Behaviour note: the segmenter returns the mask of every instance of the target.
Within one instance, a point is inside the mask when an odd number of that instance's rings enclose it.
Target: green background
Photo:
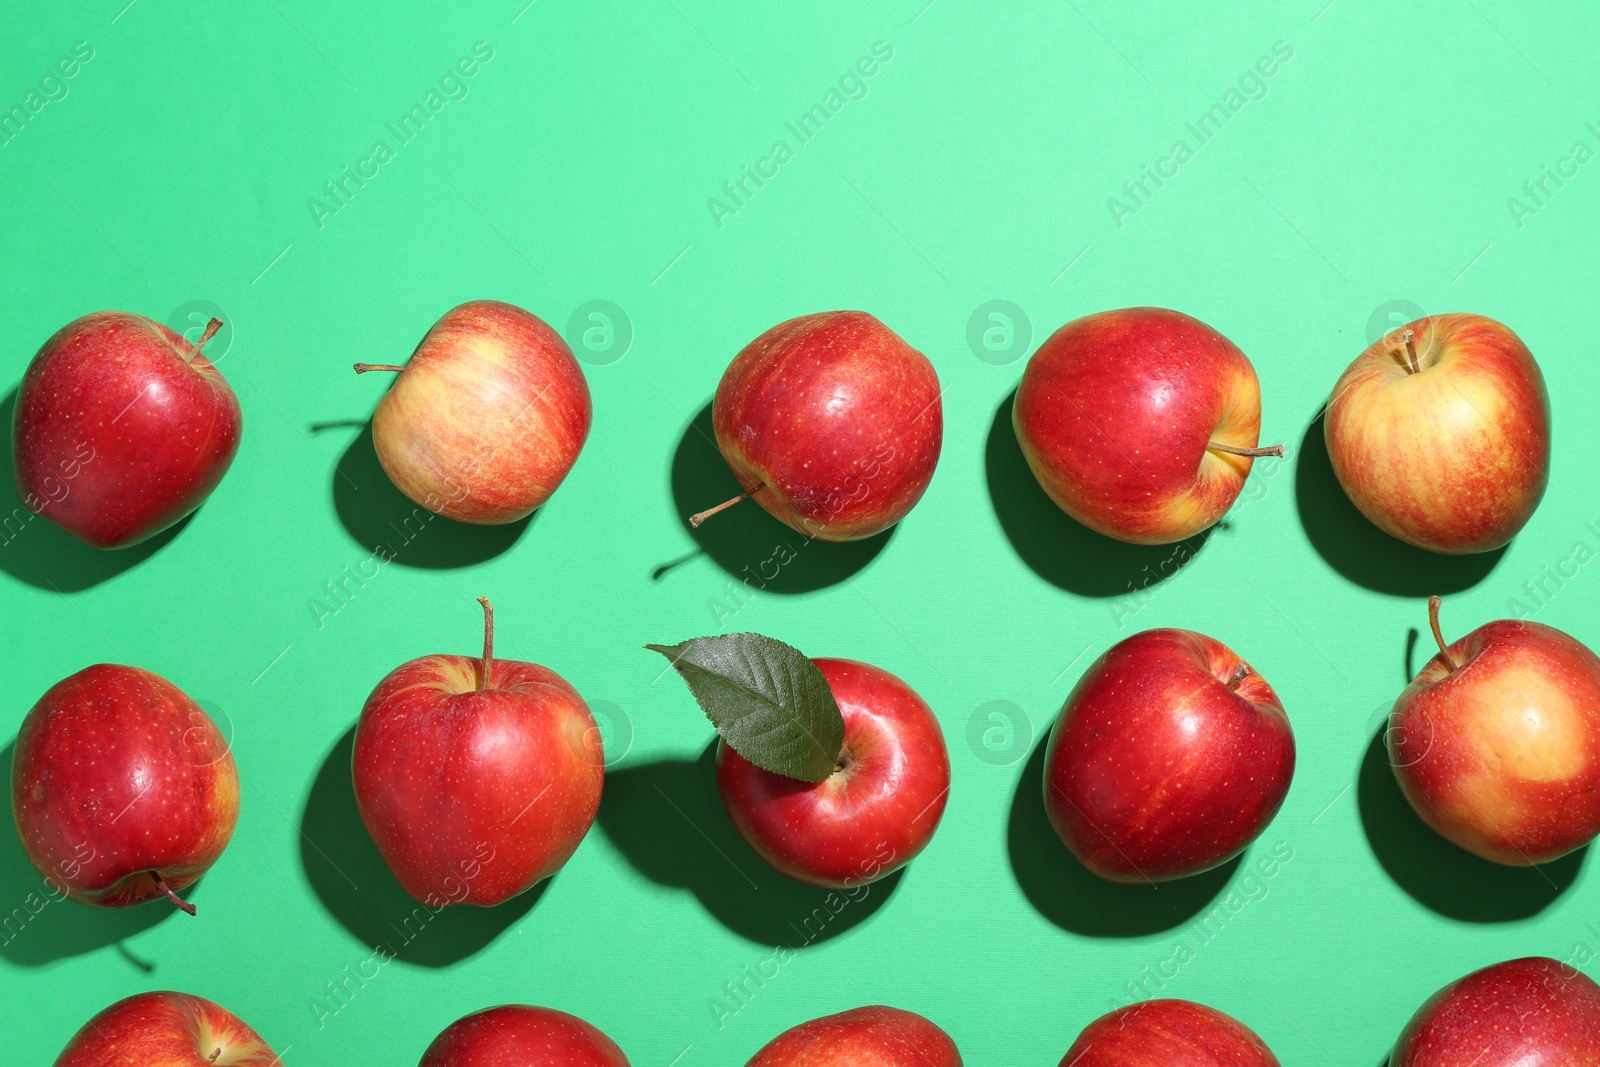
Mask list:
[[[11,383],[46,337],[75,316],[112,307],[166,319],[193,300],[220,308],[233,333],[212,345],[246,412],[243,447],[222,487],[178,534],[118,555],[93,553],[37,519],[0,547],[6,675],[0,722],[8,736],[47,686],[95,661],[144,665],[203,700],[231,736],[245,792],[234,843],[195,890],[196,920],[153,905],[113,915],[52,903],[0,947],[0,1014],[9,1063],[46,1063],[93,1011],[142,989],[179,988],[228,1005],[296,1064],[415,1061],[435,1033],[466,1012],[509,1000],[561,1007],[604,1028],[638,1065],[739,1064],[786,1026],[868,1002],[922,1011],[952,1033],[969,1063],[1055,1063],[1087,1021],[1129,996],[1125,983],[1218,1006],[1257,1029],[1286,1064],[1377,1064],[1421,1000],[1466,970],[1517,955],[1573,956],[1600,944],[1600,894],[1581,855],[1536,872],[1487,868],[1431,838],[1403,806],[1372,743],[1383,712],[1424,657],[1425,594],[1443,592],[1448,633],[1528,611],[1594,645],[1600,566],[1571,560],[1576,543],[1600,549],[1592,324],[1600,162],[1589,162],[1520,221],[1506,202],[1582,142],[1600,150],[1595,7],[1488,0],[1202,4],[951,0],[758,6],[714,0],[456,5],[112,0],[10,10],[0,37],[0,107],[19,106],[78,41],[94,56],[0,148],[5,237],[0,328]],[[488,913],[444,914],[338,1004],[325,998],[409,910],[353,819],[347,734],[369,689],[406,658],[477,647],[479,593],[496,600],[502,654],[553,666],[594,704],[615,756],[600,822],[545,890]],[[724,985],[760,968],[817,900],[770,875],[726,827],[703,755],[712,732],[680,683],[640,644],[743,628],[892,669],[940,714],[954,762],[951,806],[931,846],[893,884],[850,906],[734,1013]],[[1092,655],[1137,629],[1171,624],[1212,633],[1248,659],[1279,691],[1296,729],[1300,764],[1286,806],[1239,867],[1154,892],[1093,885],[1047,832],[1037,798],[1037,740]],[[1288,442],[1289,459],[1259,464],[1235,512],[1166,580],[1138,589],[1173,550],[1136,551],[1088,537],[1053,510],[1025,475],[1005,418],[1022,351],[1077,315],[1136,303],[1177,307],[1221,329],[1255,361],[1264,391],[1263,439]],[[842,307],[869,309],[934,361],[946,390],[943,461],[923,502],[887,539],[860,548],[809,547],[764,590],[741,589],[738,576],[798,537],[748,506],[691,536],[681,515],[729,496],[734,482],[699,432],[721,369],[747,340],[791,315]],[[1542,362],[1554,405],[1555,463],[1545,503],[1503,554],[1452,563],[1389,543],[1354,515],[1331,480],[1315,415],[1342,368],[1407,310],[1483,312],[1512,326]],[[517,302],[558,327],[592,299],[624,309],[632,345],[590,334],[594,432],[570,479],[528,525],[485,532],[436,520],[405,542],[392,526],[410,511],[377,470],[364,424],[386,383],[350,373],[352,360],[400,361],[445,309],[480,296]],[[404,146],[387,129],[481,40],[494,57]],[[786,129],[881,40],[893,56],[804,146]],[[1280,42],[1294,53],[1203,147],[1187,129]],[[782,138],[794,156],[719,227],[707,201]],[[1119,226],[1106,202],[1182,138],[1194,155]],[[308,202],[382,139],[394,156],[321,223]],[[9,828],[0,837],[0,913],[41,887]],[[399,554],[363,584],[348,580],[383,542]]]

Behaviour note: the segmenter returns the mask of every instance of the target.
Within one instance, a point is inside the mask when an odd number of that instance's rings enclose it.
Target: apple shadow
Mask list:
[[[105,550],[92,547],[24,507],[14,476],[12,428],[17,392],[15,388],[0,404],[0,449],[3,453],[3,471],[0,475],[0,570],[32,586],[60,592],[75,592],[94,587],[129,570],[151,557],[174,539],[193,518],[194,512],[144,542],[121,549]]]
[[[176,909],[162,899],[126,908],[106,909],[90,907],[64,898],[59,887],[52,888],[28,860],[11,820],[6,820],[8,829],[0,835],[0,905],[8,910],[0,914],[0,958],[16,966],[37,967],[119,945],[126,940],[178,914]],[[15,748],[14,741],[0,751],[8,782]],[[197,917],[177,916],[185,922],[204,922],[208,907],[201,906]],[[181,894],[186,898],[195,899],[204,878]],[[148,973],[155,969],[148,961],[135,964]]]
[[[1151,546],[1125,543],[1090,530],[1062,511],[1043,490],[1023,456],[1011,421],[1015,389],[1001,401],[990,426],[985,449],[985,467],[988,489],[999,523],[1015,551],[1036,574],[1063,590],[1084,596],[1111,597],[1136,593],[1172,576],[1197,555],[1216,526],[1178,543]]]
[[[715,779],[716,740],[695,759],[663,759],[609,771],[598,820],[603,830],[636,869],[656,883],[690,891],[710,913],[732,932],[765,946],[785,945],[797,949],[837,937],[869,918],[890,897],[906,870],[902,868],[874,883],[848,890],[824,889],[796,881],[771,869],[740,837],[724,809]]]
[[[300,823],[300,857],[308,881],[326,909],[364,945],[385,949],[398,959],[423,966],[444,968],[480,951],[528,914],[547,889],[554,877],[497,906],[450,905],[436,911],[411,898],[394,877],[362,823],[355,801],[351,765],[355,726],[344,733],[323,762],[312,785]]]
[[[1243,854],[1211,870],[1189,877],[1155,884],[1133,885],[1111,883],[1092,873],[1075,858],[1051,827],[1043,802],[1044,766],[1049,737],[1048,730],[1036,745],[1023,770],[1012,802],[1007,831],[1008,852],[1016,881],[1034,908],[1054,925],[1074,934],[1106,938],[1143,936],[1169,930],[1195,917],[1224,890],[1243,859]]]
[[[1390,878],[1416,900],[1438,914],[1464,922],[1485,923],[1512,921],[1536,916],[1568,890],[1579,874],[1587,846],[1552,862],[1533,867],[1510,867],[1486,861],[1456,846],[1429,828],[1409,805],[1395,778],[1385,743],[1386,726],[1379,729],[1369,745],[1359,771],[1358,804],[1364,829],[1372,850]]]
[[[1418,597],[1459,592],[1477,584],[1493,570],[1505,553],[1505,548],[1471,555],[1444,555],[1421,549],[1389,536],[1373,524],[1353,505],[1334,473],[1324,437],[1324,411],[1319,411],[1304,433],[1297,458],[1295,480],[1296,507],[1311,544],[1323,559],[1344,577],[1368,589],[1396,596]]]
[[[694,528],[689,525],[688,516],[737,495],[742,488],[716,445],[710,401],[694,417],[681,435],[670,469],[671,492],[679,520],[702,551],[724,570],[753,589],[788,595],[809,592],[842,582],[863,569],[886,547],[898,527],[859,541],[836,543],[811,538],[778,521],[754,501],[745,500]],[[661,564],[653,574],[659,582],[682,558]]]
[[[435,514],[410,500],[394,485],[377,460],[369,421],[340,457],[332,474],[332,496],[337,515],[349,535],[366,550],[381,553],[400,565],[424,569],[441,569],[472,566],[494,558],[509,550],[538,516],[538,512],[506,525],[488,526],[457,522]],[[343,423],[313,425],[312,432],[339,428]]]

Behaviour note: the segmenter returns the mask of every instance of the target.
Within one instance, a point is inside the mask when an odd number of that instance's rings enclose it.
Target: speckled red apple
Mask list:
[[[102,1010],[81,1028],[54,1062],[57,1067],[282,1067],[282,1061],[250,1026],[226,1009],[206,999],[182,993],[159,991],[133,995]]]
[[[1425,1002],[1401,1033],[1389,1062],[1391,1067],[1597,1067],[1600,1063],[1600,986],[1576,969],[1548,958],[1524,958],[1492,965],[1450,983]]]
[[[520,1005],[505,1005],[473,1013],[449,1025],[427,1048],[418,1067],[629,1067],[629,1062],[619,1047],[602,1031],[580,1018],[548,1008]]]
[[[816,1019],[791,1028],[766,1045],[748,1062],[747,1067],[962,1067],[962,1059],[953,1041],[941,1028],[917,1013],[881,1006],[868,1006]]]
[[[1088,1024],[1062,1059],[1059,1067],[1279,1067],[1279,1061],[1259,1036],[1235,1018],[1207,1006],[1185,1000],[1148,1000],[1114,1010]]]

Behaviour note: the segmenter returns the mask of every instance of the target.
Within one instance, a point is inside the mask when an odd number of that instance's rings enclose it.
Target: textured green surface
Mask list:
[[[215,303],[234,330],[222,366],[245,408],[244,444],[230,476],[192,522],[154,550],[99,556],[37,520],[0,549],[6,671],[0,726],[7,736],[50,683],[97,660],[144,665],[208,703],[231,733],[245,793],[234,843],[194,893],[197,920],[153,906],[114,915],[53,903],[0,946],[0,1019],[8,1063],[45,1063],[92,1011],[141,989],[180,988],[227,1004],[298,1064],[414,1062],[435,1032],[466,1011],[509,1000],[580,1013],[616,1037],[636,1065],[738,1064],[787,1025],[870,1001],[923,1011],[953,1034],[971,1064],[1054,1064],[1083,1023],[1128,996],[1125,983],[1216,1005],[1258,1029],[1286,1064],[1378,1064],[1413,1007],[1444,982],[1489,961],[1600,944],[1592,861],[1521,873],[1485,869],[1425,836],[1367,751],[1381,712],[1401,688],[1426,592],[1444,592],[1450,633],[1520,609],[1599,644],[1600,475],[1595,471],[1593,329],[1600,162],[1589,161],[1520,220],[1506,201],[1584,144],[1600,152],[1599,14],[1591,4],[1464,0],[1206,5],[985,2],[759,5],[710,0],[462,5],[110,2],[10,8],[0,38],[0,106],[17,105],[80,40],[94,56],[0,148],[5,241],[0,327],[9,382],[53,329],[82,313],[114,307],[162,318],[192,299]],[[476,649],[481,593],[495,598],[502,653],[555,667],[598,708],[616,752],[600,823],[548,889],[490,913],[440,916],[380,967],[369,960],[408,908],[352,819],[347,734],[370,687],[407,657]],[[939,834],[903,877],[846,908],[794,955],[815,897],[780,883],[731,835],[711,789],[705,716],[643,644],[722,630],[760,629],[818,655],[855,656],[899,673],[937,709],[953,752],[954,794]],[[1073,530],[1027,481],[1003,408],[1022,365],[967,343],[972,310],[994,299],[1025,308],[1033,343],[1077,314],[1140,303],[1174,306],[1215,325],[1253,358],[1263,383],[1263,438],[1289,443],[1289,461],[1260,464],[1239,507],[1196,554],[1112,550]],[[1036,741],[1090,656],[1136,627],[1199,628],[1235,647],[1276,686],[1296,728],[1301,763],[1284,811],[1228,878],[1128,894],[1074,875],[1038,809]],[[1447,567],[1381,540],[1341,503],[1312,421],[1332,383],[1394,301],[1498,317],[1529,343],[1550,383],[1556,432],[1552,489],[1528,528],[1502,556]],[[738,584],[796,536],[751,509],[721,517],[699,545],[679,517],[723,498],[734,483],[694,427],[727,360],[762,329],[801,312],[868,308],[932,359],[947,389],[945,453],[927,497],[879,551],[808,546],[762,591]],[[486,533],[438,521],[395,531],[407,509],[380,477],[362,426],[385,384],[349,373],[351,360],[400,360],[446,308],[478,296],[515,301],[562,328],[576,307],[599,298],[627,309],[631,350],[588,355],[595,430],[570,480],[526,528]],[[481,41],[493,55],[407,144],[387,129]],[[892,55],[806,144],[786,129],[876,45]],[[1293,51],[1275,70],[1203,145],[1189,129],[1278,43]],[[707,201],[783,139],[782,166],[718,225]],[[19,906],[38,885],[9,828],[0,837],[0,908]],[[1106,202],[1147,165],[1178,170],[1119,223]],[[317,216],[307,201],[364,160],[371,178]],[[711,1007],[730,981],[777,972],[740,1004]],[[1162,564],[1175,575],[1130,596]]]

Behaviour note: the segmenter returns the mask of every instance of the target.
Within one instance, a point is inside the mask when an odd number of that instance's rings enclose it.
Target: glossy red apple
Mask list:
[[[177,523],[203,503],[228,471],[239,446],[242,414],[234,392],[200,349],[223,324],[214,318],[194,345],[159,322],[125,312],[100,312],[73,321],[48,339],[30,364],[17,394],[13,424],[13,456],[18,489],[24,505],[96,548],[109,549],[134,545]]]
[[[853,541],[879,534],[901,520],[921,498],[934,473],[942,442],[941,388],[932,363],[877,319],[866,312],[842,311],[801,316],[772,327],[744,348],[725,371],[713,401],[713,423],[718,446],[746,492],[723,504],[690,517],[693,526],[748,496],[798,532],[825,541]]]
[[[430,908],[453,904],[495,905],[523,892],[554,873],[569,860],[595,819],[602,791],[604,760],[599,730],[583,698],[555,672],[535,664],[493,658],[493,614],[487,598],[480,598],[486,616],[483,658],[454,655],[429,655],[400,665],[379,683],[362,710],[353,745],[354,786],[359,813],[381,854],[405,890]]]
[[[429,1045],[418,1067],[628,1067],[629,1060],[609,1037],[586,1021],[553,1009],[520,1005],[506,1005],[477,1012],[452,1023]]]
[[[1474,972],[1444,987],[1421,1006],[1406,1026],[1393,1050],[1389,1067],[1563,1067],[1595,1067],[1600,1064],[1600,986],[1576,969],[1548,958],[1523,958],[1496,964]]]
[[[963,1061],[953,1041],[941,1028],[920,1015],[891,1007],[869,1006],[819,1018],[794,1027],[775,1038],[748,1061],[747,1067],[962,1067]]]
[[[1113,646],[1086,670],[1066,701],[1047,745],[1043,795],[1050,823],[1075,856],[1092,872],[1112,882],[1153,883],[1204,872],[1238,855],[1271,821],[1287,796],[1296,760],[1291,726],[1272,687],[1223,643],[1186,630],[1159,629],[1139,633]]]
[[[1504,545],[1527,523],[1547,487],[1551,436],[1549,404],[1543,377],[1529,350],[1510,329],[1491,319],[1475,314],[1448,314],[1421,319],[1391,333],[1365,350],[1342,375],[1327,406],[1324,429],[1332,470],[1354,504],[1374,525],[1402,541],[1436,552],[1455,554],[1489,551]]]
[[[399,374],[373,416],[373,442],[380,464],[397,487],[410,499],[432,512],[466,523],[496,526],[520,520],[545,503],[573,468],[591,426],[591,399],[581,367],[560,335],[533,314],[504,302],[481,300],[463,304],[446,313],[428,332],[405,366],[357,363],[356,371],[393,371]]]
[[[1261,410],[1259,384],[1252,363],[1232,342],[1205,324],[1179,312],[1157,308],[1132,308],[1089,315],[1062,326],[1032,355],[1016,394],[1012,420],[1023,455],[1045,492],[1076,521],[1108,537],[1139,544],[1164,544],[1186,539],[1212,526],[1236,500],[1256,456],[1283,456],[1282,445],[1258,447]]]
[[[125,907],[164,896],[192,915],[195,908],[175,895],[211,868],[231,839],[239,811],[240,785],[229,744],[210,717],[180,689],[151,672],[133,667],[101,664],[89,667],[52,686],[25,717],[16,741],[11,778],[12,812],[25,853],[41,875],[77,902],[99,907]]]
[[[1495,863],[1518,866],[1549,862],[1584,845],[1600,833],[1600,658],[1573,637],[1537,621],[1492,621],[1447,647],[1438,624],[1439,598],[1430,599],[1430,624],[1440,649],[1399,697],[1391,714],[1387,738],[1390,760],[1403,793],[1425,823],[1454,844]]]
[[[718,786],[726,809],[738,832],[771,867],[792,878],[823,887],[855,886],[875,881],[902,867],[925,848],[942,818],[950,786],[950,765],[942,731],[931,709],[905,682],[886,670],[852,660],[814,659],[833,694],[845,723],[844,744],[835,773],[816,784],[762,770],[721,741],[716,760]]]
[[[1142,1001],[1110,1012],[1087,1025],[1061,1061],[1060,1067],[1279,1067],[1279,1061],[1256,1033],[1229,1015],[1198,1003],[1170,999]]]
[[[183,993],[160,991],[130,996],[102,1010],[80,1029],[55,1061],[57,1067],[282,1067],[282,1061],[253,1029],[223,1007],[205,999]]]

